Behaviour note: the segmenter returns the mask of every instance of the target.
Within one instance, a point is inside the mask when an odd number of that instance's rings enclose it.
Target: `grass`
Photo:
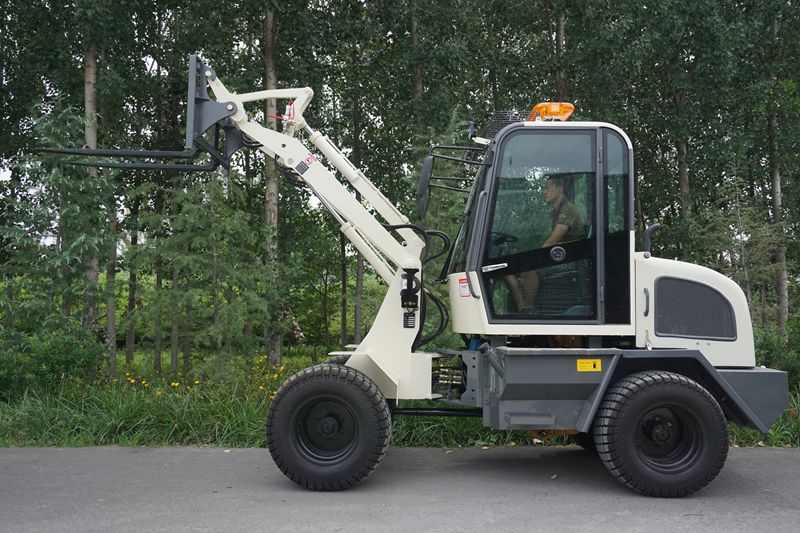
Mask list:
[[[189,376],[145,376],[130,371],[118,380],[98,381],[90,384],[74,379],[66,379],[51,387],[28,390],[22,397],[10,402],[0,402],[0,446],[26,446],[151,445],[211,445],[229,447],[263,447],[265,443],[265,418],[269,400],[287,376],[312,363],[309,357],[288,358],[285,366],[275,368],[262,357],[248,361],[249,367]],[[515,445],[534,445],[533,437],[525,431],[496,431],[483,426],[479,418],[398,417],[393,428],[391,445],[441,447]],[[756,431],[731,426],[731,444],[742,446],[800,446],[800,388],[792,393],[790,405],[766,436]],[[564,443],[569,441],[562,437],[552,442]]]

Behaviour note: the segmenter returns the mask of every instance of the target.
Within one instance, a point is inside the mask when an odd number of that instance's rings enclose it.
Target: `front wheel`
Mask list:
[[[380,463],[388,446],[391,425],[388,405],[379,389],[369,377],[354,369],[337,364],[324,363],[301,371],[288,379],[278,390],[270,404],[267,423],[267,445],[276,464],[287,477],[304,487],[313,490],[329,491],[346,489],[361,483]]]
[[[594,424],[594,438],[600,458],[611,473],[627,486],[642,494],[663,497],[680,497],[696,492],[712,481],[720,471],[726,459],[728,450],[728,433],[724,415],[719,405],[710,393],[696,382],[682,375],[664,371],[647,371],[626,376],[608,390],[598,410]]]

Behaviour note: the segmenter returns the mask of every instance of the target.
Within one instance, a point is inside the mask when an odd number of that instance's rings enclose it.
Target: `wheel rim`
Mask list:
[[[344,403],[337,399],[329,397],[317,397],[305,402],[300,408],[294,425],[298,448],[309,460],[319,464],[335,464],[345,459],[352,451],[357,443],[359,430],[357,418],[351,409]]]
[[[689,411],[679,406],[673,405],[663,405],[647,411],[639,420],[636,427],[635,442],[639,456],[652,469],[662,473],[673,474],[688,471],[697,461],[700,457],[703,449],[702,432],[699,420]]]

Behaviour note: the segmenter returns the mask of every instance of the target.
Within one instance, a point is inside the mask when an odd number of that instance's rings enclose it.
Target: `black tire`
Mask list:
[[[345,365],[350,358],[350,354],[346,354],[344,355],[339,355],[333,356],[325,360],[323,364],[332,364]]]
[[[682,375],[664,371],[645,371],[625,377],[608,390],[598,410],[594,424],[594,438],[600,458],[608,469],[620,482],[639,493],[660,497],[682,497],[700,490],[715,478],[725,463],[728,451],[728,436],[726,420],[720,407],[711,394],[696,382]]]
[[[307,489],[323,491],[332,491],[350,488],[357,485],[370,475],[384,457],[389,442],[391,425],[388,405],[381,392],[371,379],[359,371],[341,365],[324,363],[304,370],[291,377],[279,388],[269,406],[267,425],[267,444],[273,459],[280,470],[289,478]]]

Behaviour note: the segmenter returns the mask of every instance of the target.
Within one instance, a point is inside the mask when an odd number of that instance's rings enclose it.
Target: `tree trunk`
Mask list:
[[[108,209],[109,213],[109,230],[111,237],[110,253],[106,273],[106,300],[105,305],[107,321],[106,330],[106,341],[108,350],[109,364],[109,373],[112,378],[116,376],[117,355],[116,336],[116,319],[115,286],[117,251],[117,246],[118,224],[116,206],[112,191]]]
[[[418,20],[416,14],[414,2],[412,2],[409,7],[411,11],[411,44],[413,56],[414,71],[413,80],[412,101],[418,101],[422,99],[424,87],[423,83],[424,77],[424,69],[421,64],[420,58],[417,55],[419,51],[419,45]]]
[[[11,333],[13,330],[13,306],[12,308],[14,294],[13,287],[13,279],[11,275],[6,275],[6,301],[7,299],[5,322],[5,328],[7,333]]]
[[[212,223],[211,227],[212,233],[212,301],[214,334],[216,337],[216,348],[218,352],[222,350],[222,339],[219,333],[221,329],[220,308],[221,307],[219,295],[219,271],[217,259],[217,244],[215,207],[213,204],[211,208],[212,214]]]
[[[92,45],[84,53],[84,90],[85,112],[85,145],[90,148],[97,148],[97,111],[96,88],[97,67],[96,48]],[[99,265],[98,258],[94,255],[90,255],[86,260],[85,276],[87,284],[87,288],[84,293],[83,305],[83,319],[82,324],[84,331],[93,333],[96,327],[98,319],[97,302],[97,287],[99,276]],[[97,168],[88,168],[89,179],[94,182],[97,176]]]
[[[171,262],[171,311],[170,362],[170,372],[175,375],[178,370],[178,356],[180,351],[179,342],[180,323],[181,315],[179,279],[180,273],[180,269],[177,263],[177,257],[173,255]],[[173,238],[175,235],[179,208],[177,198],[177,191],[178,185],[176,180],[172,193],[171,204],[171,225],[173,229]]]
[[[341,280],[340,278],[341,288],[340,300],[341,308],[340,333],[340,338],[339,345],[343,348],[348,344],[347,340],[348,336],[347,325],[347,268],[346,245],[346,240],[344,234],[340,233],[340,258],[341,262],[340,266]]]
[[[266,247],[267,261],[272,283],[278,283],[278,271],[277,266],[278,252],[278,201],[279,197],[278,178],[274,160],[267,158],[264,170],[266,185],[264,205],[266,230],[267,228]],[[268,7],[263,21],[262,44],[261,53],[264,65],[264,90],[277,89],[277,73],[274,54],[278,28],[277,21],[277,14],[274,9]],[[281,353],[283,341],[281,332],[274,326],[280,314],[280,309],[273,309],[267,319],[266,327],[267,351],[270,362],[276,365],[281,365]],[[265,104],[266,124],[268,128],[276,129],[276,121],[268,117],[276,115],[276,100],[268,99]]]
[[[161,314],[162,272],[162,258],[160,254],[156,258],[155,274],[156,278],[154,306],[154,352],[153,365],[156,373],[160,373],[162,369],[162,359]]]
[[[679,187],[679,193],[681,208],[681,215],[684,220],[688,219],[691,215],[692,209],[691,205],[688,168],[687,158],[688,146],[688,140],[684,139],[680,139],[676,141],[678,169]]]
[[[70,279],[71,270],[69,265],[64,265],[61,270],[62,282],[62,290],[61,313],[62,317],[69,317],[71,310],[71,296],[69,279]],[[59,192],[59,215],[58,228],[57,249],[59,254],[62,254],[64,250],[64,239],[65,229],[62,215],[65,209],[65,204],[63,192]]]
[[[356,272],[354,302],[354,328],[353,343],[360,343],[362,339],[362,308],[364,265],[364,258],[362,254],[357,251],[356,256]],[[353,124],[352,128],[353,142],[351,161],[356,168],[360,168],[362,164],[361,118],[360,99],[356,94],[354,98],[353,115]],[[361,194],[356,191],[356,198],[360,203],[361,199]]]
[[[134,361],[135,339],[135,325],[136,303],[137,281],[137,273],[136,266],[129,256],[128,262],[129,274],[127,312],[126,356],[126,363],[130,364]],[[140,200],[136,197],[132,203],[130,216],[132,221],[131,238],[131,245],[128,254],[133,255],[138,244],[138,219],[140,204]]]
[[[178,357],[180,350],[179,344],[180,320],[181,316],[180,309],[179,276],[179,269],[176,265],[173,259],[172,271],[171,302],[171,327],[170,350],[170,373],[175,374],[178,370]]]
[[[489,70],[490,85],[491,89],[493,106],[493,111],[498,112],[500,109],[500,102],[499,87],[497,78],[496,69],[492,67]]]
[[[554,81],[556,97],[559,101],[568,101],[566,76],[563,65],[566,50],[565,45],[566,40],[565,37],[566,15],[563,13],[556,14],[550,1],[546,0],[541,4],[547,15],[548,27],[549,32],[548,39],[555,62]]]
[[[57,282],[57,277],[55,274],[51,276],[49,289],[48,290],[48,306],[47,315],[52,317],[53,313],[55,304],[55,294]]]
[[[684,224],[684,231],[688,233],[689,223],[692,213],[692,206],[690,192],[688,165],[687,161],[688,143],[688,139],[680,139],[676,141],[678,169],[679,191],[681,218]],[[681,246],[684,260],[689,260],[691,249],[689,239],[684,239]]]
[[[354,301],[354,343],[359,344],[362,339],[362,309],[363,287],[363,282],[365,266],[364,257],[360,253],[357,255],[356,274],[356,279]]]
[[[329,318],[330,314],[329,307],[328,289],[329,287],[327,282],[328,278],[327,273],[323,273],[322,286],[322,327],[324,331],[324,341],[326,345],[326,348],[332,345],[332,341],[329,328]]]
[[[224,333],[224,342],[222,352],[230,355],[232,350],[232,330],[230,327],[226,327]],[[226,282],[225,291],[224,293],[226,305],[231,309],[234,299],[233,295],[234,291],[232,286],[230,282]]]
[[[772,223],[778,227],[777,231],[780,235],[779,243],[773,257],[773,261],[776,267],[776,296],[777,304],[776,325],[778,334],[781,339],[787,340],[786,328],[788,320],[788,274],[787,270],[785,237],[782,227],[782,188],[777,139],[778,125],[777,109],[774,108],[768,120],[768,134],[769,152],[768,156],[771,180],[771,197]]]
[[[738,256],[742,271],[745,295],[747,300],[749,309],[752,315],[754,307],[752,299],[752,289],[750,277],[746,250],[742,239],[739,240]],[[737,232],[743,232],[743,227],[741,212],[741,206],[740,191],[737,187],[735,199],[735,205],[737,225]],[[731,257],[732,267],[735,260],[736,254],[731,253]]]
[[[191,324],[191,306],[187,296],[187,301],[185,307],[183,327],[184,325],[183,334],[183,362],[184,374],[188,375],[191,359],[191,330],[190,332]]]
[[[555,80],[557,97],[559,101],[567,101],[568,97],[567,82],[563,64],[565,55],[565,26],[566,18],[563,13],[558,16],[556,24],[556,45],[555,52],[557,69],[555,75]]]

